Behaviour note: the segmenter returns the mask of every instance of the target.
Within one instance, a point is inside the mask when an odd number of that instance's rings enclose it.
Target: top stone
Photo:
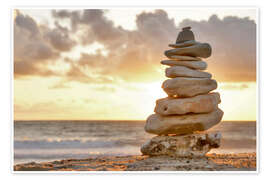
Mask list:
[[[193,32],[191,31],[191,27],[184,27],[181,32],[179,32],[176,42],[176,44],[186,42],[184,41],[195,40],[195,38]]]
[[[185,30],[190,30],[192,28],[189,26],[182,28],[183,32]]]

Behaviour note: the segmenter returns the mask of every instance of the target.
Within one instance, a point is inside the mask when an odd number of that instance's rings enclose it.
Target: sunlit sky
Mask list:
[[[174,41],[180,29],[185,26],[190,25],[197,41],[211,43],[213,50],[212,56],[205,60],[208,64],[208,72],[212,73],[214,79],[218,80],[218,87],[215,91],[220,93],[222,102],[219,106],[224,112],[223,120],[256,120],[256,24],[257,14],[255,9],[230,9],[210,8],[177,9],[173,8],[160,10],[148,9],[125,9],[98,10],[83,10],[77,9],[71,10],[23,9],[14,11],[14,120],[145,120],[153,111],[157,99],[166,97],[166,93],[162,90],[161,85],[166,78],[164,71],[166,66],[160,65],[160,61],[165,59],[163,52],[169,48],[168,44]]]

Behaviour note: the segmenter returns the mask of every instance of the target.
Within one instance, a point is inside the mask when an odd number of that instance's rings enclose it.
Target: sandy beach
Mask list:
[[[256,153],[225,154],[216,154],[208,154],[202,158],[180,158],[163,156],[153,157],[137,155],[132,156],[104,156],[96,158],[76,159],[69,159],[49,162],[45,162],[39,163],[33,162],[21,164],[14,165],[14,171],[256,171]]]

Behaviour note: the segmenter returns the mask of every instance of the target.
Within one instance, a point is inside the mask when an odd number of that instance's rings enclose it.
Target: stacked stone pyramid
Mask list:
[[[207,67],[207,63],[200,58],[208,58],[211,54],[211,46],[207,43],[202,43],[195,41],[194,35],[190,27],[185,27],[179,34],[175,44],[168,44],[172,49],[165,51],[165,55],[170,59],[161,61],[161,64],[169,66],[166,70],[166,77],[171,78],[164,81],[162,85],[163,90],[167,93],[168,97],[156,101],[155,114],[150,115],[146,122],[145,131],[157,135],[147,142],[141,148],[141,152],[145,155],[155,156],[158,155],[164,155],[184,157],[197,156],[203,156],[212,148],[216,148],[220,146],[221,133],[217,132],[204,132],[220,122],[224,112],[218,108],[218,104],[221,102],[219,93],[215,92],[210,92],[217,88],[217,82],[213,79],[211,74],[204,71]]]

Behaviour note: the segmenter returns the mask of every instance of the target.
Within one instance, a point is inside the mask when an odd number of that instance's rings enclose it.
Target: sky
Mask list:
[[[14,30],[14,120],[145,120],[153,111],[157,99],[166,97],[166,93],[162,90],[161,85],[166,78],[164,71],[166,67],[159,62],[167,58],[162,53],[169,48],[168,44],[175,42],[178,33],[182,27],[191,26],[197,41],[210,43],[212,47],[212,57],[204,59],[208,64],[207,71],[211,73],[218,83],[218,87],[215,91],[221,94],[221,102],[219,106],[224,112],[223,120],[256,120],[256,33],[257,13],[255,9],[208,8],[178,9],[173,8],[163,9],[116,9],[92,9],[88,10],[76,9],[26,9],[14,10],[13,26]]]

